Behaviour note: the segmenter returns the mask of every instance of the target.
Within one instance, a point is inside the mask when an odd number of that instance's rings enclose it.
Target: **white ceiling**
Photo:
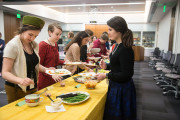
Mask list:
[[[72,14],[76,13],[78,14],[90,12],[103,13],[110,13],[114,12],[119,13],[132,13],[139,12],[144,13],[145,7],[145,0],[111,0],[112,1],[108,0],[72,0],[73,2],[76,1],[76,3],[72,4],[65,4],[67,3],[61,4],[43,4],[46,6],[53,9],[63,13]]]
[[[0,5],[35,5],[40,4],[44,6],[65,14],[70,15],[80,15],[89,13],[104,14],[102,15],[110,14],[114,14],[114,13],[118,14],[131,15],[131,16],[137,14],[145,14],[145,10],[148,14],[148,22],[159,22],[164,15],[176,4],[174,3],[178,0],[17,0],[14,2],[0,2]],[[152,3],[149,11],[146,11],[146,3],[150,2],[149,1],[153,2]],[[163,12],[163,6],[166,5],[166,12]],[[12,0],[7,0],[5,1],[10,1]],[[16,1],[20,1],[21,2],[18,2]],[[14,1],[16,0],[13,0],[11,1]]]
[[[2,4],[8,5],[24,5],[37,4],[41,4],[48,7],[60,12],[69,14],[74,13],[80,14],[86,12],[93,12],[91,11],[98,12],[107,12],[109,13],[114,12],[118,13],[116,12],[123,13],[121,12],[130,13],[131,15],[131,11],[133,13],[137,12],[138,14],[139,12],[143,13],[145,9],[145,6],[146,0],[4,0],[7,1],[17,1],[15,2],[5,2]],[[28,1],[26,2],[22,2],[23,1]],[[18,1],[19,1],[21,2],[17,2]],[[1,4],[3,3],[0,3]]]

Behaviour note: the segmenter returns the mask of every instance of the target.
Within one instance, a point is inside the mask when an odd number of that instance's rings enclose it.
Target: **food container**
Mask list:
[[[96,85],[97,85],[97,81],[95,80],[89,80],[84,83],[87,89],[95,89]]]
[[[32,107],[36,106],[41,102],[43,101],[43,97],[41,97],[37,94],[30,94],[25,96],[25,101],[28,106]],[[42,99],[41,101],[39,100]]]
[[[62,100],[59,98],[58,98],[53,101],[55,102],[51,102],[51,106],[56,110],[60,109],[61,103],[62,105]]]

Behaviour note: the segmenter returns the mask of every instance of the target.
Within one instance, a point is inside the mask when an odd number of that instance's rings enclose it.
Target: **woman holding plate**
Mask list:
[[[58,49],[57,42],[59,39],[62,33],[62,29],[58,24],[54,23],[55,24],[50,24],[48,27],[48,31],[49,37],[48,39],[41,42],[40,41],[39,48],[40,64],[46,67],[52,67],[57,68],[58,65],[63,65],[64,63],[65,62],[59,59],[59,54]],[[38,90],[42,89],[57,82],[60,82],[62,78],[61,77],[60,75],[52,75],[52,76],[42,72],[39,73],[38,82]]]
[[[116,16],[107,21],[108,28],[108,32],[110,39],[112,39],[116,41],[116,45],[109,57],[110,59],[110,63],[106,64],[102,59],[99,66],[104,69],[109,69],[110,71],[111,72],[107,73],[98,74],[97,77],[98,80],[102,80],[106,78],[109,80],[109,84],[106,102],[104,114],[104,120],[136,120],[136,92],[134,84],[132,77],[134,73],[134,53],[132,48],[133,42],[133,38],[132,31],[128,29],[126,21],[121,17],[117,16]]]
[[[76,62],[80,62],[80,50],[82,46],[87,44],[89,40],[89,35],[84,31],[82,31],[78,33],[73,39],[65,48],[66,55],[65,57],[65,61]],[[71,71],[72,75],[78,73],[78,67],[82,68],[81,69],[89,70],[91,69],[82,64],[78,64],[80,65],[65,65],[64,68],[70,71]],[[91,71],[93,71],[92,69]]]

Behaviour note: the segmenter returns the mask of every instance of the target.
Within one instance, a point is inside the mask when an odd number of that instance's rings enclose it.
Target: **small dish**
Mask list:
[[[58,110],[60,107],[62,103],[62,100],[59,98],[58,98],[53,101],[55,102],[51,102],[51,106],[56,110]]]
[[[85,85],[87,89],[95,89],[96,85],[97,85],[97,81],[95,80],[89,80],[85,82],[84,85]]]

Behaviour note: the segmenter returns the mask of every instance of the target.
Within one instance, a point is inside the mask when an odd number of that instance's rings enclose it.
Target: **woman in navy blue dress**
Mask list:
[[[100,66],[101,68],[110,70],[110,72],[108,73],[102,73],[97,75],[97,79],[100,80],[107,78],[109,82],[107,97],[105,107],[104,116],[103,120],[136,120],[136,92],[134,84],[132,77],[134,73],[134,53],[132,48],[133,42],[133,38],[132,31],[128,29],[126,21],[121,17],[117,16],[116,16],[107,21],[109,38],[116,41],[116,45],[110,55],[110,62],[111,63],[107,64],[102,60],[101,59]]]

